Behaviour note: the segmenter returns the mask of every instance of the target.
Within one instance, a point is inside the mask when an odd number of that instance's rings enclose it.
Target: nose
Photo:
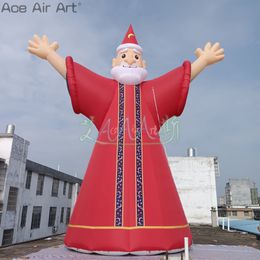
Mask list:
[[[132,65],[135,61],[134,57],[132,56],[134,55],[130,55],[127,57],[128,58],[124,60],[130,65]]]

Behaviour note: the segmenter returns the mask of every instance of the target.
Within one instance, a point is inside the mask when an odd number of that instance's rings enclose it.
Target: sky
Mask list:
[[[203,47],[207,41],[219,41],[225,50],[225,58],[223,62],[210,66],[192,82],[185,109],[179,120],[180,133],[178,139],[166,144],[165,148],[169,156],[185,156],[188,147],[195,147],[198,156],[217,156],[220,164],[220,175],[217,179],[218,196],[224,194],[224,187],[229,178],[250,178],[260,190],[260,166],[259,162],[260,150],[260,101],[260,29],[260,2],[256,0],[247,1],[241,0],[223,0],[213,1],[199,0],[193,1],[189,0],[133,0],[129,1],[101,0],[58,1],[54,0],[36,1],[0,1],[1,12],[4,3],[19,5],[26,3],[27,9],[26,13],[18,13],[0,12],[0,133],[4,132],[7,124],[12,123],[16,125],[16,134],[30,141],[28,158],[37,162],[65,172],[83,178],[93,147],[94,142],[81,138],[88,132],[84,116],[74,114],[65,81],[46,61],[39,59],[26,52],[28,41],[36,33],[40,35],[46,34],[51,41],[58,41],[60,46],[58,53],[64,57],[72,56],[75,61],[104,76],[110,77],[111,61],[115,54],[115,49],[121,42],[129,25],[133,25],[139,44],[144,48],[144,57],[148,65],[148,79],[155,78],[180,65],[185,59],[192,62],[196,59],[194,52],[197,47]],[[69,8],[67,13],[55,12],[59,1],[69,5],[76,3],[75,14]],[[52,5],[47,12],[31,11],[36,2],[41,6]],[[91,135],[96,136],[97,132],[92,128]],[[18,10],[14,5],[13,10]]]

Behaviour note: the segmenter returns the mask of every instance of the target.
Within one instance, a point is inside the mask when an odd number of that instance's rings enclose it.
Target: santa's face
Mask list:
[[[144,81],[147,75],[147,72],[145,68],[146,67],[146,63],[145,62],[142,58],[142,53],[137,50],[132,48],[128,48],[126,49],[120,50],[117,54],[116,59],[115,57],[112,61],[112,66],[111,73],[114,79],[124,84],[139,84],[143,81]]]

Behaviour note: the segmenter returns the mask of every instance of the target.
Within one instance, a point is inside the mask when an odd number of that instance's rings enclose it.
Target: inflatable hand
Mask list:
[[[57,42],[54,42],[50,44],[46,35],[43,35],[42,38],[35,34],[32,40],[29,40],[29,44],[28,51],[32,54],[33,54],[43,59],[47,59],[48,55],[54,51],[56,51],[57,50],[59,46]]]
[[[212,47],[212,45],[209,41],[205,46],[203,51],[201,48],[197,48],[195,52],[195,54],[197,57],[198,58],[203,58],[208,66],[209,65],[210,65],[218,62],[224,59],[224,49],[220,47],[220,43],[215,43]]]
[[[203,51],[201,48],[197,48],[195,52],[196,57],[197,55],[197,60],[192,63],[191,68],[191,80],[192,80],[209,65],[216,63],[224,59],[224,49],[220,47],[220,43],[215,43],[212,47],[212,45],[209,41],[205,46]]]
[[[29,42],[28,51],[32,54],[42,59],[44,59],[48,61],[65,79],[66,77],[66,67],[64,58],[58,55],[56,51],[59,47],[59,46],[57,42],[53,42],[50,44],[46,35],[43,35],[41,39],[36,33],[31,41],[30,39]]]

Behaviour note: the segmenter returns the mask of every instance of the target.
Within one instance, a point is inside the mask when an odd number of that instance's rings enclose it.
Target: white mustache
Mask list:
[[[134,63],[130,65],[126,62],[122,61],[119,66],[129,68],[136,68],[139,66],[135,63]]]
[[[111,71],[112,77],[116,80],[121,83],[128,84],[139,84],[143,81],[144,81],[147,75],[147,71],[143,68],[136,65],[138,64],[132,64],[131,66],[122,62],[121,64],[112,68]]]

